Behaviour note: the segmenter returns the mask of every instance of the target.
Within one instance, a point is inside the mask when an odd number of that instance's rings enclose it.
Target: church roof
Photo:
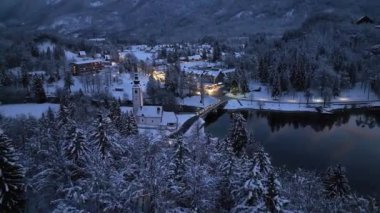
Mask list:
[[[155,118],[159,117],[160,118],[162,117],[163,109],[162,111],[162,106],[143,106],[138,109],[137,116]]]

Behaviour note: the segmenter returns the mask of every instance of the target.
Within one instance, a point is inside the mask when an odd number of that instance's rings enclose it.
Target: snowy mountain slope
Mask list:
[[[194,36],[211,35],[227,36],[248,33],[265,32],[275,34],[279,34],[287,29],[298,26],[307,18],[317,13],[329,11],[346,17],[349,21],[363,15],[379,16],[376,10],[380,9],[380,2],[371,0],[364,0],[359,2],[352,0],[340,0],[336,1],[328,0],[254,0],[241,0],[237,1],[225,0],[36,0],[32,1],[26,0],[3,0],[1,4],[0,22],[5,23],[9,27],[22,23],[31,29],[50,29],[57,30],[62,33],[82,33],[86,34],[103,33],[130,35],[135,35],[139,37],[148,37],[152,36],[170,38],[194,38]]]

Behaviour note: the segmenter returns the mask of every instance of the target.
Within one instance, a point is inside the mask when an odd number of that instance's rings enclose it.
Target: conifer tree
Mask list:
[[[127,130],[127,134],[130,135],[137,135],[138,133],[138,128],[137,123],[135,119],[135,117],[131,111],[128,116]]]
[[[114,101],[111,103],[110,110],[110,117],[113,122],[118,122],[121,116],[121,111],[120,106],[118,102],[119,101]]]
[[[220,191],[219,202],[220,206],[224,209],[229,211],[233,206],[234,205],[234,201],[232,193],[232,187],[233,189],[232,183],[233,171],[235,156],[233,149],[229,140],[229,138],[226,138],[223,142],[221,149],[219,150],[221,153],[221,163],[219,169],[221,172],[221,180],[219,184]]]
[[[228,141],[232,147],[235,154],[238,155],[242,154],[243,151],[248,141],[248,136],[247,131],[245,127],[245,119],[244,119],[242,114],[238,113],[234,113],[233,116],[233,125],[231,129],[228,137]]]
[[[65,126],[68,122],[69,120],[68,116],[69,118],[69,110],[66,104],[61,102],[59,108],[57,119],[58,119],[58,126],[61,127]]]
[[[260,146],[254,154],[253,156],[254,166],[258,168],[261,174],[265,176],[265,175],[269,174],[272,169],[271,162],[268,153],[265,152],[263,147]]]
[[[37,103],[44,103],[46,100],[46,96],[45,91],[43,85],[43,80],[41,78],[37,77],[35,77],[33,81],[33,86],[35,98]]]
[[[70,72],[66,72],[64,78],[64,89],[68,91],[69,92],[71,92],[71,86],[75,85],[74,84],[74,81],[72,77],[72,74]]]
[[[281,197],[279,193],[280,191],[281,186],[279,181],[277,180],[276,175],[274,172],[270,172],[268,176],[268,178],[265,182],[265,189],[266,187],[265,196],[265,203],[266,209],[267,211],[272,213],[276,212],[280,212],[282,211],[284,206],[287,202],[286,200]]]
[[[88,148],[86,147],[84,134],[83,134],[75,125],[70,128],[69,133],[69,137],[66,143],[64,148],[65,154],[68,159],[73,161],[74,163],[78,164],[83,157],[84,156],[85,156],[88,150]]]
[[[244,188],[248,191],[248,195],[245,201],[245,205],[251,206],[260,202],[264,192],[263,174],[261,173],[259,168],[257,165],[253,165],[253,167],[251,171],[250,170],[250,175],[249,179],[245,182]]]
[[[189,151],[184,142],[182,137],[178,137],[175,142],[176,148],[175,152],[172,158],[172,160],[169,166],[170,167],[169,176],[169,188],[171,196],[171,199],[175,200],[177,207],[189,207],[188,196],[188,187],[186,179],[187,168],[189,163],[188,154],[189,156]]]
[[[328,168],[324,178],[324,181],[325,193],[328,198],[340,198],[348,196],[350,193],[350,188],[347,177],[346,178],[345,172],[345,168],[340,165],[336,165],[338,166]]]
[[[24,175],[22,166],[17,163],[16,153],[12,145],[12,141],[5,135],[0,128],[0,210],[3,212],[23,212],[23,207],[24,185],[23,181]]]
[[[97,116],[94,126],[95,126],[94,132],[92,133],[91,137],[93,140],[96,146],[102,157],[103,158],[104,158],[108,157],[111,147],[111,143],[108,137],[107,132],[107,122],[100,113]]]

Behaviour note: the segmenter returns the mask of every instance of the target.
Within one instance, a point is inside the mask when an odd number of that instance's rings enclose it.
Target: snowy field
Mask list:
[[[7,117],[15,117],[24,115],[27,116],[31,116],[36,118],[40,118],[42,115],[42,113],[44,113],[50,108],[54,111],[58,111],[60,105],[56,104],[45,103],[43,104],[18,104],[0,105],[0,114]]]
[[[185,97],[184,99],[178,98],[177,99],[177,103],[181,105],[188,106],[200,107],[203,108],[216,103],[218,102],[218,99],[214,97],[208,96],[204,96],[204,103],[201,103],[201,96],[192,96],[190,97]]]
[[[112,78],[110,87],[104,86],[107,85],[103,82],[97,85],[93,85],[91,80],[87,81],[87,87],[86,84],[86,77],[82,76],[73,76],[73,80],[74,84],[71,88],[71,92],[77,92],[80,90],[86,94],[91,94],[96,92],[98,87],[101,92],[107,91],[114,97],[117,99],[126,100],[132,100],[132,95],[133,77],[131,74],[127,73],[118,74],[116,70],[112,70],[111,73]],[[44,84],[45,91],[47,96],[54,96],[57,89],[64,87],[64,80],[62,79],[58,81],[51,84]],[[139,76],[140,81],[140,85],[144,93],[146,90],[146,86],[149,79],[147,75],[140,73]],[[103,81],[107,72],[103,70],[98,74]]]
[[[123,57],[124,57],[128,54],[132,54],[133,55],[140,61],[150,62],[153,61],[154,55],[154,53],[150,52],[147,51],[147,46],[145,45],[134,45],[128,50],[126,50],[120,53],[120,56]]]

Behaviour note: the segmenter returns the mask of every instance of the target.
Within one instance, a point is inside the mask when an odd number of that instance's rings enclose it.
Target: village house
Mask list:
[[[78,53],[78,57],[85,58],[87,55],[85,51],[79,51]]]
[[[98,59],[93,59],[95,60],[87,60],[74,62],[70,64],[71,68],[72,75],[78,75],[86,73],[95,73],[103,69],[103,61]]]

